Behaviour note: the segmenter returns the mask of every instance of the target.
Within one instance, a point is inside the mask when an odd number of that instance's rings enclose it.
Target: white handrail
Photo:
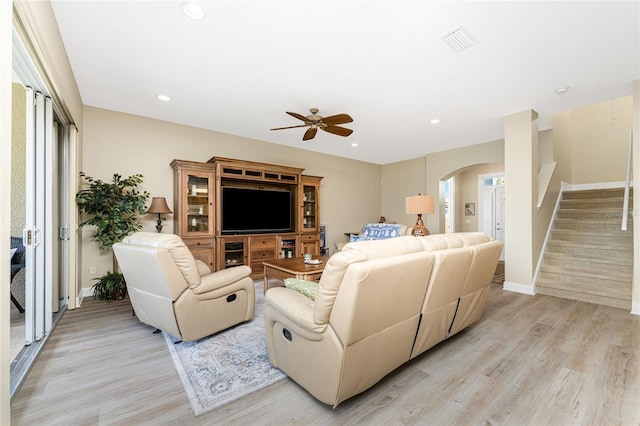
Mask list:
[[[628,164],[627,164],[625,185],[624,194],[622,215],[622,219],[621,230],[627,230],[628,214],[629,201],[630,183],[630,175],[632,163],[632,153],[633,137],[632,130],[630,130],[629,133],[628,159]]]

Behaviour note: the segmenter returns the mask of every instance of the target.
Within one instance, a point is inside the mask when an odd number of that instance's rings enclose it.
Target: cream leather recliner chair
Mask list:
[[[253,280],[249,276],[252,270],[247,266],[239,266],[212,273],[205,263],[195,259],[180,237],[176,235],[146,232],[137,232],[112,246],[127,284],[128,293],[134,310],[140,321],[170,334],[184,341],[192,341],[202,338],[239,323],[250,320],[253,316],[255,303],[255,289]]]

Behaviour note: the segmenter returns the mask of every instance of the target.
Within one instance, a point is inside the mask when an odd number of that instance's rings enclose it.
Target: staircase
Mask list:
[[[547,245],[536,286],[537,293],[626,309],[631,309],[633,254],[633,224],[632,215],[628,216],[628,231],[620,231],[624,189],[614,189],[574,191],[564,192]],[[633,194],[632,189],[629,196],[631,201]]]

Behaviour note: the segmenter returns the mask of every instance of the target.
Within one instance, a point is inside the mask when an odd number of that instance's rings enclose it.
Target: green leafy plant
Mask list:
[[[87,175],[81,171],[80,176],[89,184],[88,188],[80,190],[75,197],[80,212],[91,216],[82,222],[78,226],[95,226],[95,234],[91,237],[99,243],[100,250],[109,250],[115,242],[120,242],[125,237],[142,228],[142,224],[138,220],[138,216],[146,212],[146,203],[149,197],[149,192],[137,190],[138,185],[142,183],[142,174],[136,174],[123,179],[120,174],[115,173],[111,182],[105,182]],[[110,300],[117,298],[123,298],[126,292],[124,277],[118,271],[117,258],[113,255],[113,272],[108,271],[106,275],[97,278],[98,282],[93,286],[96,296]]]
[[[120,300],[124,298],[126,294],[126,283],[123,274],[116,272],[107,271],[106,275],[93,279],[97,281],[92,287],[94,294],[94,298],[106,299],[107,301],[116,300]]]

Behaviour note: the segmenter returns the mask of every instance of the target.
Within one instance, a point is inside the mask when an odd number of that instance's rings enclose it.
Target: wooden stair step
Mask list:
[[[595,198],[599,198],[606,197],[604,198],[618,197],[622,198],[624,195],[624,188],[612,188],[608,189],[579,190],[575,191],[563,191],[563,199],[573,199],[577,198],[582,199]],[[630,188],[630,197],[634,196],[633,195],[633,188]]]
[[[546,252],[544,256],[544,260],[553,260],[557,259],[559,261],[581,261],[596,265],[598,267],[602,267],[602,265],[623,266],[633,266],[633,258],[621,259],[618,257],[607,256],[605,257],[591,256],[584,254],[570,255],[570,254],[550,252]]]
[[[561,266],[546,264],[541,266],[539,273],[540,278],[554,279],[561,283],[566,284],[585,285],[585,283],[601,286],[610,286],[615,288],[624,287],[631,284],[632,278],[632,271],[628,272],[622,270],[614,271],[587,269],[565,265]]]
[[[613,218],[598,220],[589,219],[585,220],[580,220],[578,221],[571,218],[557,218],[554,222],[554,229],[569,229],[599,232],[616,231],[620,231],[621,225],[621,217]],[[623,232],[631,232],[633,228],[633,221],[628,219],[628,230]]]
[[[615,297],[598,295],[576,291],[545,286],[545,280],[539,280],[536,284],[536,293],[557,297],[608,306],[630,310],[632,305],[630,297],[619,298]]]

